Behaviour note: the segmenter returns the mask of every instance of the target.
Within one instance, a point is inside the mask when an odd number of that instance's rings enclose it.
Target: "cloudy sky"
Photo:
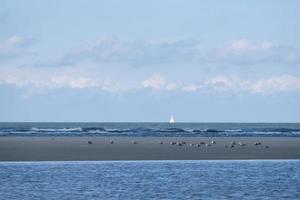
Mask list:
[[[283,1],[270,0],[236,1],[160,0],[144,1],[138,0],[118,1],[78,0],[74,1],[0,0],[0,121],[82,121],[105,122],[118,121],[167,121],[172,114],[177,121],[188,122],[300,122],[300,2],[295,0]]]

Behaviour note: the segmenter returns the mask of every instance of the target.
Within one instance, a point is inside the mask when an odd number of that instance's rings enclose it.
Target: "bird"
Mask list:
[[[92,144],[92,141],[88,141],[88,144]]]
[[[134,141],[133,139],[132,144],[137,144],[137,141]]]
[[[245,144],[241,142],[239,142],[237,143],[241,146],[245,146]]]
[[[260,145],[261,145],[261,142],[255,142],[254,144],[255,146]]]
[[[213,140],[212,139],[211,144],[215,144],[217,143]]]
[[[160,141],[159,144],[163,144],[163,141]]]
[[[111,145],[112,144],[115,142],[112,140],[109,141]]]

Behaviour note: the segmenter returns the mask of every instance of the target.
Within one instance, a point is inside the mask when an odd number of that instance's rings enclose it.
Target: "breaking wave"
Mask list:
[[[14,128],[6,128],[0,127],[0,136],[188,136],[213,137],[236,136],[242,137],[261,136],[275,136],[279,137],[283,136],[296,137],[300,137],[300,129],[294,128],[260,128],[226,129],[209,129],[175,128],[150,128],[146,127],[130,128],[117,128],[95,127],[75,127],[53,128],[22,127]]]

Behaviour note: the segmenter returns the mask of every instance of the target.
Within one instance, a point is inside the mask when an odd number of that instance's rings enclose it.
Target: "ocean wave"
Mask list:
[[[34,132],[78,132],[82,131],[82,128],[78,127],[70,128],[60,128],[54,129],[56,128],[37,128],[33,127],[29,129]]]
[[[98,134],[107,133],[107,131],[96,129],[94,130],[89,130],[86,132],[93,134]]]
[[[84,128],[80,128],[84,131],[105,131],[107,130],[101,127],[86,127]]]
[[[243,132],[243,130],[241,129],[225,129],[225,132]]]
[[[286,128],[282,127],[276,128],[236,128],[218,129],[212,128],[200,129],[173,127],[146,127],[124,128],[90,127],[61,127],[57,128],[49,127],[44,128],[38,127],[20,127],[16,128],[12,127],[8,128],[0,128],[0,136],[74,136],[140,136],[195,136],[208,137],[231,136],[237,136],[241,137],[245,136],[249,137],[254,136],[285,136],[300,137],[300,129],[296,128]]]

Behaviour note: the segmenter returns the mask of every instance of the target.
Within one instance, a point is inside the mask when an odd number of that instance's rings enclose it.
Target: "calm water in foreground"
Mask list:
[[[300,199],[300,161],[292,160],[280,161],[276,160],[270,161],[147,161],[71,162],[46,162],[0,163],[0,199],[227,199],[231,198],[236,199]]]

